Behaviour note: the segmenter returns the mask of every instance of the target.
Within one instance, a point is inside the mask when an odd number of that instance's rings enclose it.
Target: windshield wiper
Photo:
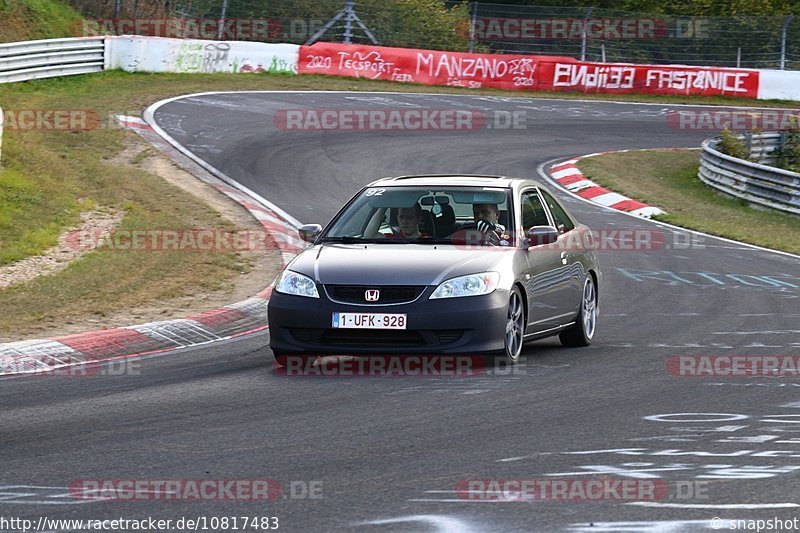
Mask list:
[[[338,236],[336,237],[324,237],[320,242],[329,242],[350,244],[355,243],[372,243],[377,241],[379,239],[372,239],[350,236]]]
[[[446,239],[420,238],[404,238],[398,237],[396,238],[376,239],[373,241],[377,244],[418,244],[433,245],[452,244],[452,240]]]
[[[362,244],[413,244],[442,245],[453,244],[452,240],[448,239],[418,238],[367,238],[351,236],[337,236],[335,237],[325,237],[319,242],[327,243]]]

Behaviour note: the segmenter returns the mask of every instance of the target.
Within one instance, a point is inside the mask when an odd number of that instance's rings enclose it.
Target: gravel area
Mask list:
[[[124,216],[124,211],[105,207],[101,207],[91,211],[81,212],[80,217],[80,225],[69,229],[59,236],[58,244],[44,251],[41,255],[29,257],[13,263],[0,267],[0,288],[4,288],[14,285],[30,281],[38,277],[53,274],[67,268],[70,262],[95,249],[97,245],[102,243],[102,239],[81,238],[82,235],[98,236],[108,233],[115,229],[121,222]]]

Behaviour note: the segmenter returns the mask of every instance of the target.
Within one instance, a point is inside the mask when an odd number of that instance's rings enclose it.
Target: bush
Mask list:
[[[726,127],[722,132],[718,143],[716,149],[720,152],[729,156],[741,159],[747,159],[749,155],[748,151],[743,141],[739,137],[739,136]]]
[[[775,162],[774,166],[787,170],[795,172],[800,172],[800,129],[793,129],[786,132],[783,145],[774,151]]]
[[[414,48],[460,51],[466,51],[469,47],[469,25],[470,15],[468,2],[464,2],[448,8],[441,0],[395,0],[391,2],[384,0],[363,0],[358,4],[368,17],[364,19],[379,41],[381,45]]]

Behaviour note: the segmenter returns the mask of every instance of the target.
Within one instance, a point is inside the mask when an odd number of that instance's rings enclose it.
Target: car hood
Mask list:
[[[436,285],[445,280],[458,276],[486,271],[504,256],[509,256],[510,248],[465,249],[450,245],[384,244],[333,244],[327,243],[307,249],[289,265],[288,269],[308,276],[322,284],[371,285]]]

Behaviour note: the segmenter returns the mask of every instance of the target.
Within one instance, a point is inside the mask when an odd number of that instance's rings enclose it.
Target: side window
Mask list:
[[[550,194],[542,190],[541,193],[552,215],[557,228],[562,233],[572,230],[575,226],[574,222],[573,222],[563,209]]]
[[[523,193],[521,201],[522,221],[523,230],[526,231],[533,226],[549,225],[545,210],[538,195],[535,191]]]

